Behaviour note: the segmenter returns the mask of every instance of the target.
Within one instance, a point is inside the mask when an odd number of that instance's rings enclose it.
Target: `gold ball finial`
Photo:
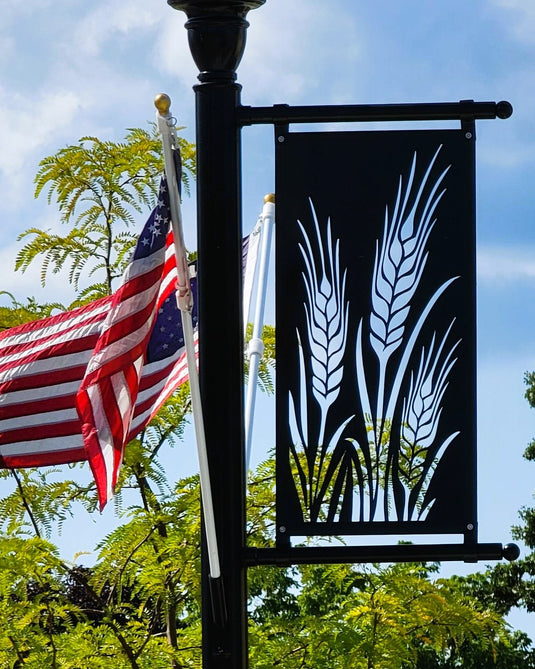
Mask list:
[[[159,93],[155,98],[154,103],[159,113],[163,116],[167,115],[169,112],[171,101],[170,97],[164,93]]]
[[[275,194],[273,193],[269,193],[264,196],[264,203],[275,203]]]

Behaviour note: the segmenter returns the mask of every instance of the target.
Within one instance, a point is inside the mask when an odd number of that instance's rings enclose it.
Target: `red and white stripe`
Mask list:
[[[101,502],[107,497],[115,482],[122,453],[116,453],[117,439],[111,436],[119,421],[120,438],[123,444],[135,437],[151,420],[165,401],[188,377],[184,351],[179,349],[172,357],[140,366],[140,352],[150,331],[148,323],[140,324],[137,319],[147,313],[149,321],[167,296],[173,293],[176,278],[174,249],[171,232],[168,236],[162,275],[162,265],[147,264],[149,275],[138,265],[127,275],[128,287],[123,283],[121,294],[125,299],[120,305],[115,296],[106,297],[74,310],[12,328],[0,334],[0,464],[5,467],[46,466],[92,459],[84,444],[81,421],[76,408],[76,396],[81,388],[87,399],[86,407],[96,414],[100,431],[97,450],[93,454],[92,470],[100,476]],[[112,313],[120,318],[120,325],[103,339],[101,335],[106,331],[106,318]],[[102,384],[103,373],[112,368],[110,382]],[[129,323],[135,325],[133,336],[122,328]],[[135,285],[139,277],[140,297],[136,300]],[[159,267],[160,280],[154,278],[154,267]],[[137,384],[139,379],[139,390],[130,390],[130,383]],[[132,310],[130,314],[125,314],[125,304]],[[126,371],[117,370],[120,364],[125,365]],[[107,406],[111,393],[112,403]]]
[[[101,299],[78,309],[10,329],[0,334],[0,456],[3,466],[12,467],[38,466],[85,460],[86,456],[75,404],[76,394],[97,340],[112,297]]]
[[[159,305],[173,292],[176,278],[176,262],[174,258],[174,247],[168,236],[167,246],[155,251],[147,257],[133,260],[123,278],[122,284],[114,295],[109,311],[77,395],[77,407],[82,422],[81,428],[90,463],[97,486],[101,508],[112,497],[127,442],[134,434],[131,425],[134,415],[143,373],[149,386],[149,407],[143,413],[150,420],[161,394],[160,386],[174,366],[172,360],[166,359],[160,371],[165,378],[156,379],[150,365],[144,365],[145,352],[157,316]],[[142,419],[137,422],[138,430],[143,428],[146,422]],[[177,387],[168,387],[169,393]]]

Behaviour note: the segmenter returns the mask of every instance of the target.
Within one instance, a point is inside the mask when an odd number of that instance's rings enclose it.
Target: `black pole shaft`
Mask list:
[[[239,135],[235,121],[235,113],[239,100],[239,87],[233,82],[206,82],[195,87],[197,116],[197,181],[199,276],[199,355],[200,377],[209,463],[227,616],[223,623],[212,616],[210,583],[206,581],[207,563],[203,564],[203,667],[207,669],[223,667],[246,667],[246,594],[245,571],[241,565],[241,551],[244,544],[245,511],[244,503],[243,410],[243,375],[241,297],[241,231]]]
[[[203,669],[247,669],[247,653],[246,568],[242,558],[245,547],[245,472],[243,396],[242,258],[240,125],[237,120],[241,88],[236,82],[236,70],[244,50],[248,11],[263,4],[264,0],[167,0],[171,6],[186,12],[188,19],[186,25],[191,52],[199,71],[199,84],[194,87],[196,100],[197,190],[199,355],[200,386],[222,579],[212,580],[209,576],[209,565],[205,541],[202,553],[202,636]]]

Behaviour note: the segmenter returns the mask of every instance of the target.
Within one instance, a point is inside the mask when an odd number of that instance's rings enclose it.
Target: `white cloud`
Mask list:
[[[108,40],[112,40],[114,36],[124,36],[136,31],[146,32],[161,21],[165,6],[163,8],[153,0],[149,2],[141,0],[133,0],[126,4],[117,0],[109,0],[106,2],[100,3],[81,20],[76,27],[73,41],[86,56],[94,56],[98,54]]]
[[[13,56],[15,41],[12,36],[0,34],[0,61],[5,62],[7,67],[9,60]]]
[[[54,153],[60,146],[75,143],[81,136],[89,134],[112,139],[122,138],[127,127],[142,125],[154,117],[153,97],[161,89],[161,83],[154,79],[154,71],[148,66],[156,39],[151,35],[160,20],[178,13],[155,0],[133,0],[127,6],[115,0],[90,4],[90,11],[65,11],[55,18],[53,8],[47,11],[45,1],[36,5],[48,27],[49,38],[44,45],[31,43],[31,31],[27,31],[28,11],[12,6],[0,31],[0,62],[12,59],[14,53],[21,53],[20,78],[8,68],[8,75],[0,85],[0,196],[3,210],[12,211],[23,208],[27,198],[33,194],[33,180],[39,160],[45,155]],[[146,47],[146,54],[139,54],[139,38]],[[118,45],[117,36],[129,36]],[[61,28],[56,25],[56,19],[61,21]],[[47,46],[42,54],[40,46]]]
[[[43,146],[47,145],[63,132],[64,127],[72,121],[79,106],[79,99],[74,92],[58,90],[54,92],[43,93],[37,96],[9,95],[9,104],[0,105],[0,141],[1,147],[0,156],[1,192],[4,206],[14,205],[22,195],[27,197],[28,193],[22,193],[24,184],[31,180],[36,170],[38,160],[42,157]],[[5,92],[0,89],[0,98],[7,99]]]
[[[238,71],[247,96],[247,102],[270,104],[280,102],[303,104],[303,98],[310,97],[318,104],[327,104],[333,102],[333,93],[339,100],[353,91],[358,75],[357,63],[363,54],[362,41],[357,31],[356,24],[357,17],[354,11],[345,11],[341,5],[336,6],[336,20],[333,20],[333,8],[324,3],[311,3],[307,0],[269,0],[266,4],[248,15],[251,26],[248,31],[247,44],[243,61]]]
[[[119,139],[126,128],[144,125],[146,120],[153,120],[155,112],[153,102],[154,96],[167,88],[167,81],[161,76],[162,68],[154,54],[159,52],[168,27],[175,17],[183,19],[184,15],[155,0],[134,0],[125,8],[124,3],[114,0],[96,3],[84,16],[72,19],[70,32],[66,31],[60,42],[55,47],[56,55],[52,66],[47,73],[47,87],[54,89],[63,85],[76,93],[80,99],[79,130],[66,140],[69,144],[85,134],[95,134],[104,138]],[[175,25],[175,32],[180,29],[186,40],[186,33],[181,25]],[[191,105],[193,109],[193,97],[190,93]]]
[[[535,279],[535,247],[523,246],[484,246],[477,251],[477,275],[479,281],[489,281],[505,283]]]
[[[535,45],[535,3],[531,0],[491,0],[494,5],[507,11],[512,32],[522,42]]]
[[[163,73],[179,80],[184,87],[190,91],[192,86],[197,82],[198,71],[193,61],[188,44],[187,32],[184,28],[186,16],[183,12],[172,11],[163,23],[158,38],[154,43],[153,50],[155,64]],[[189,92],[188,94],[191,98],[193,94]]]

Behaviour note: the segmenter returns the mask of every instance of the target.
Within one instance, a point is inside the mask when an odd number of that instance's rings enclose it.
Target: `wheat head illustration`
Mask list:
[[[446,168],[435,181],[421,209],[420,203],[432,169],[441,147],[439,147],[432,159],[414,197],[412,208],[408,209],[409,203],[414,190],[414,179],[418,154],[415,152],[406,186],[401,175],[394,210],[390,216],[388,205],[385,210],[384,229],[381,247],[376,240],[376,253],[372,279],[372,308],[370,316],[370,343],[383,367],[396,349],[402,344],[406,320],[410,309],[411,301],[419,285],[427,260],[426,244],[435,222],[434,213],[446,189],[439,190],[441,184],[450,167]]]
[[[299,247],[304,264],[302,275],[306,297],[304,304],[306,333],[297,333],[299,344],[301,389],[310,388],[312,396],[319,408],[319,422],[317,434],[308,434],[308,411],[306,405],[310,398],[301,392],[298,407],[290,393],[290,412],[294,414],[289,425],[293,438],[299,436],[299,443],[294,438],[294,444],[301,443],[306,450],[308,471],[303,471],[303,460],[296,451],[294,458],[297,468],[301,468],[300,477],[306,484],[307,490],[305,496],[308,508],[317,508],[326,486],[325,475],[325,462],[327,455],[336,445],[341,433],[339,425],[330,434],[326,434],[328,413],[339,395],[343,374],[343,362],[347,340],[347,328],[349,304],[345,299],[346,271],[341,274],[339,240],[333,241],[330,218],[323,238],[314,205],[310,203],[315,233],[309,236],[301,221],[297,221],[302,237]],[[306,339],[308,343],[309,366],[305,366],[304,351],[301,341]],[[343,421],[344,428],[348,421]]]
[[[457,359],[454,354],[460,340],[446,350],[446,342],[453,326],[455,318],[437,346],[435,333],[428,348],[422,347],[418,368],[411,376],[407,396],[403,402],[401,430],[401,447],[398,458],[398,478],[405,488],[404,503],[405,508],[400,519],[411,519],[415,510],[422,512],[422,501],[437,463],[443,453],[445,445],[451,442],[451,434],[437,449],[436,440],[442,409],[442,401],[448,385],[448,377]]]
[[[393,454],[398,447],[390,443],[392,418],[397,404],[404,373],[419,332],[431,308],[452,280],[443,284],[430,299],[412,331],[407,330],[409,313],[428,260],[427,242],[436,222],[435,212],[446,190],[443,184],[449,165],[432,181],[431,175],[442,147],[439,145],[418,184],[415,179],[418,155],[415,150],[407,179],[400,174],[395,204],[392,212],[386,205],[382,238],[377,240],[372,278],[369,326],[369,343],[377,358],[377,377],[375,403],[369,395],[368,387],[373,387],[366,381],[371,370],[365,370],[362,352],[364,321],[360,322],[357,335],[357,354],[356,359],[358,391],[363,411],[371,416],[373,441],[367,462],[372,471],[370,519],[375,515],[381,491],[384,497],[382,505],[385,521],[390,514]],[[393,382],[388,386],[388,370],[393,367]],[[398,350],[400,355],[396,363],[393,356]]]

